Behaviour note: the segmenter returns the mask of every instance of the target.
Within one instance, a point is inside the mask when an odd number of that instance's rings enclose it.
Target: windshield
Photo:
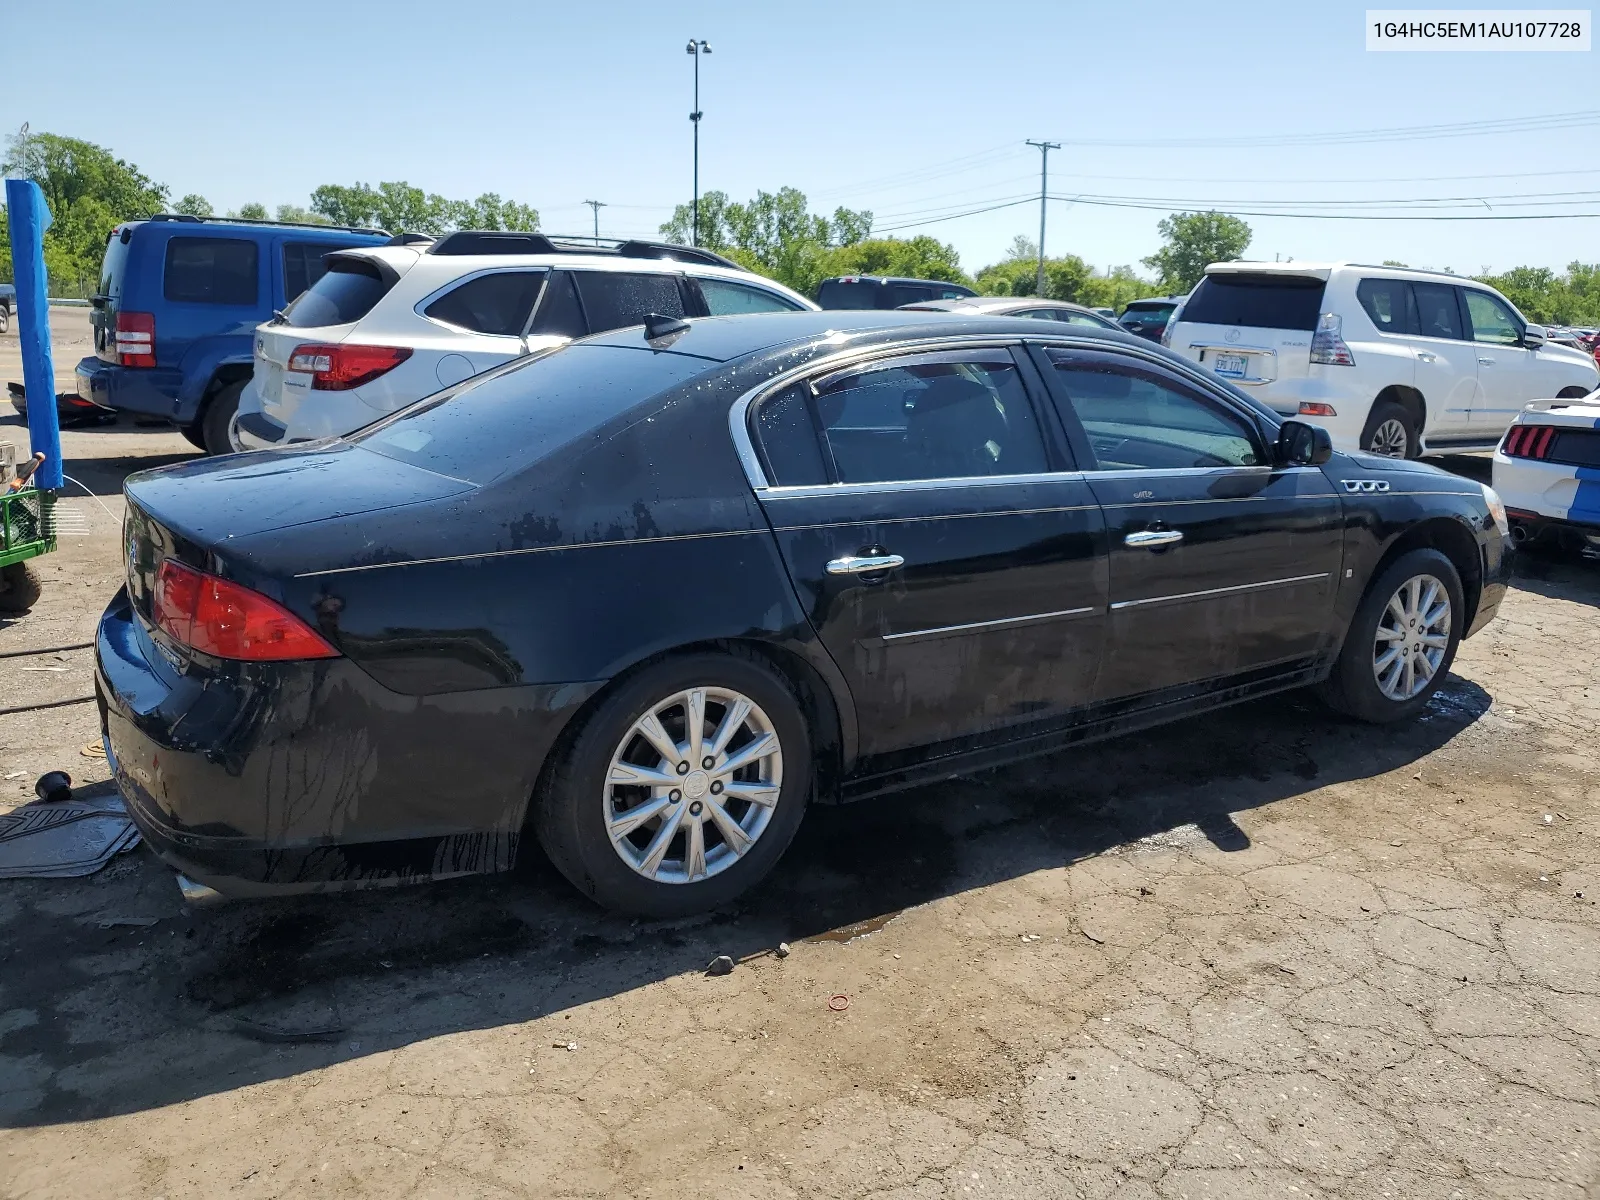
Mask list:
[[[572,345],[521,359],[504,369],[480,377],[421,401],[392,418],[352,435],[349,440],[372,452],[457,479],[483,484],[511,470],[525,468],[578,441],[613,417],[709,369],[715,364],[697,357],[617,346]]]

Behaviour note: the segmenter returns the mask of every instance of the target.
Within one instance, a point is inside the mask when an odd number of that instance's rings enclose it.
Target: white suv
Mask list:
[[[254,379],[242,398],[230,438],[237,449],[258,449],[352,432],[401,407],[516,357],[576,338],[642,322],[649,313],[678,318],[817,308],[799,294],[707,251],[637,240],[608,246],[561,243],[539,234],[461,232],[424,244],[354,249],[327,255],[327,272],[272,322],[256,328]]]
[[[1493,448],[1525,404],[1534,399],[1578,397],[1594,390],[1600,378],[1593,358],[1548,342],[1543,329],[1526,321],[1511,303],[1488,286],[1449,274],[1355,264],[1229,262],[1214,264],[1174,315],[1161,339],[1170,349],[1251,392],[1280,413],[1325,426],[1339,449],[1360,449],[1397,458]]]

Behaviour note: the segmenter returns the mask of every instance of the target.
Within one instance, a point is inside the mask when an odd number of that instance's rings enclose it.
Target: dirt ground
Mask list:
[[[1600,1198],[1600,618],[1600,563],[1528,560],[1498,622],[1464,646],[1453,677],[1418,723],[1382,731],[1337,721],[1301,697],[1278,698],[1108,744],[851,807],[815,809],[774,879],[736,911],[663,926],[606,916],[579,899],[541,862],[506,877],[399,891],[185,910],[169,873],[142,847],[90,879],[0,884],[0,1197],[786,1197],[1442,1200]],[[0,627],[0,652],[86,641],[119,576],[115,481],[133,466],[173,461],[191,452],[172,432],[124,427],[65,435],[69,466],[113,511],[77,494],[38,610]],[[104,762],[79,753],[98,736],[92,703],[0,718],[1,807],[23,801],[44,768],[103,780]],[[6,706],[88,693],[90,653],[0,659]],[[739,960],[731,976],[702,974],[718,953]],[[150,928],[102,926],[124,916],[158,918]]]

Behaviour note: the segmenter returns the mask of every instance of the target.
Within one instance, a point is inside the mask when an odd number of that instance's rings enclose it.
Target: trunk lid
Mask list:
[[[281,601],[283,580],[262,579],[255,557],[243,544],[254,535],[284,531],[373,511],[440,500],[471,490],[470,484],[345,444],[336,444],[325,449],[291,452],[275,451],[200,460],[132,475],[123,487],[128,504],[124,549],[129,591],[136,610],[148,620],[155,574],[164,558],[175,558],[203,571],[224,575]],[[316,536],[301,529],[306,567],[317,566]]]
[[[1170,349],[1237,385],[1252,388],[1267,404],[1273,404],[1274,393],[1285,394],[1285,411],[1294,411],[1298,399],[1276,385],[1309,377],[1311,344],[1323,306],[1328,271],[1309,269],[1302,273],[1282,270],[1210,271],[1186,301],[1172,329]]]

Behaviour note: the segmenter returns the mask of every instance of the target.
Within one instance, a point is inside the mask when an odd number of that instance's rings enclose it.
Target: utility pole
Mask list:
[[[1036,289],[1038,295],[1043,298],[1045,290],[1045,245],[1047,172],[1048,154],[1050,150],[1061,148],[1059,143],[1029,140],[1025,143],[1041,150],[1040,232],[1039,237]]]
[[[699,125],[703,114],[700,109],[698,96],[699,63],[701,55],[711,53],[711,48],[705,40],[698,40],[690,38],[685,51],[694,58],[694,108],[690,115],[694,133],[693,166],[693,200],[691,245],[698,246],[699,189],[698,182],[698,137]]]
[[[599,242],[598,223],[598,214],[599,208],[607,206],[606,202],[602,202],[594,200],[585,200],[584,203],[592,208],[594,217],[594,241]]]

